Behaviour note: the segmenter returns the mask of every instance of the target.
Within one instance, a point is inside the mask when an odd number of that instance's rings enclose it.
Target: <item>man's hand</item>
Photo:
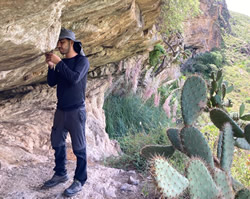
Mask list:
[[[45,56],[46,60],[45,60],[51,70],[54,66],[54,64],[51,60],[51,54],[53,53],[46,53]]]
[[[54,52],[50,52],[45,54],[46,59],[46,63],[48,64],[50,69],[52,69],[54,66],[55,65],[61,61],[61,58],[55,54],[52,53]]]

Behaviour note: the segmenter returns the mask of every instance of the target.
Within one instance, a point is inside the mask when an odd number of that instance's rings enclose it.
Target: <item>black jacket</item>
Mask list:
[[[48,69],[48,74],[47,79],[49,86],[53,87],[53,86],[57,85],[57,97],[58,99],[57,108],[61,110],[67,111],[75,109],[81,106],[85,106],[85,92],[86,88],[87,76],[89,65],[88,59],[84,56],[78,54],[78,55],[72,58],[65,58],[56,65],[55,69]]]

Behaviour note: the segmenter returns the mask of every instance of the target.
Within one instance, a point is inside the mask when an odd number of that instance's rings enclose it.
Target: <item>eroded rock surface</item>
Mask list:
[[[18,86],[30,84],[36,82],[43,81],[47,71],[47,67],[44,61],[44,52],[54,49],[62,26],[73,30],[76,34],[77,39],[81,40],[84,46],[84,50],[90,61],[90,71],[101,65],[119,61],[127,57],[146,50],[151,47],[158,41],[154,26],[155,21],[159,14],[160,0],[155,1],[151,0],[110,0],[106,1],[66,0],[47,0],[41,1],[25,0],[17,1],[0,1],[0,23],[1,27],[0,34],[0,47],[2,52],[0,56],[0,91],[14,88]]]
[[[29,161],[33,159],[37,161],[42,160],[38,155],[45,155],[50,149],[50,134],[53,121],[54,112],[56,107],[56,96],[55,88],[50,88],[46,85],[41,85],[39,86],[26,88],[26,94],[21,94],[18,99],[16,98],[1,100],[0,111],[0,159],[3,165],[14,164],[18,164],[18,162],[22,162]],[[87,117],[86,126],[86,134],[88,155],[91,160],[99,160],[112,155],[118,155],[119,147],[115,141],[111,141],[105,131],[105,121],[104,112],[102,108],[104,97],[103,98],[104,93],[103,89],[107,88],[108,83],[105,83],[105,80],[96,80],[95,84],[89,80],[89,89],[96,92],[94,97],[90,98],[91,102],[86,102]],[[71,142],[69,138],[67,142]],[[100,81],[98,85],[97,81]],[[96,88],[94,87],[100,85]]]
[[[187,48],[189,47],[196,50],[196,54],[197,53],[208,51],[215,47],[219,48],[222,40],[221,33],[221,25],[225,29],[230,29],[229,24],[229,19],[230,15],[226,5],[225,0],[218,2],[214,0],[200,0],[200,5],[201,13],[199,16],[186,21],[184,31],[184,41]]]

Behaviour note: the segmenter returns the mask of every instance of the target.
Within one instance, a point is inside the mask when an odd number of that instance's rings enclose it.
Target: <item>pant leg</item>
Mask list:
[[[86,149],[81,149],[83,150],[75,150],[73,151],[77,158],[76,168],[75,172],[74,179],[76,179],[80,181],[83,186],[87,179],[87,166],[86,153]]]
[[[75,110],[67,112],[66,120],[66,127],[69,131],[71,138],[73,151],[76,156],[77,160],[75,174],[74,178],[80,181],[83,185],[87,179],[87,168],[86,147],[85,128],[86,116],[86,112],[84,107],[82,107]]]
[[[52,148],[55,150],[54,156],[55,154],[55,166],[53,170],[54,170],[56,175],[61,176],[63,176],[67,174],[66,165],[66,149],[65,145],[60,147],[56,147]]]
[[[67,172],[66,167],[66,145],[65,141],[67,136],[67,131],[64,127],[64,123],[65,115],[63,111],[57,110],[56,110],[54,118],[54,121],[51,134],[51,143],[52,147],[55,151],[54,155],[55,157],[55,166],[54,168],[55,174],[61,176],[66,175]]]

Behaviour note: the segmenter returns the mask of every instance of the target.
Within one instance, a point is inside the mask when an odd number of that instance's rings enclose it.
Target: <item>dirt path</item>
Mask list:
[[[65,198],[62,194],[65,188],[66,188],[71,184],[74,173],[75,163],[73,160],[68,161],[67,167],[70,180],[53,188],[46,190],[41,189],[42,184],[53,175],[53,159],[49,158],[46,162],[40,163],[27,163],[21,166],[9,168],[4,168],[0,169],[0,199],[58,199]],[[126,171],[119,169],[109,168],[97,163],[88,163],[88,179],[81,192],[70,198],[89,199],[110,199],[114,198],[125,199],[150,199],[157,198],[154,194],[154,188],[150,181],[146,181],[138,174],[134,171]],[[129,179],[131,177],[140,183],[137,185],[129,184]]]

